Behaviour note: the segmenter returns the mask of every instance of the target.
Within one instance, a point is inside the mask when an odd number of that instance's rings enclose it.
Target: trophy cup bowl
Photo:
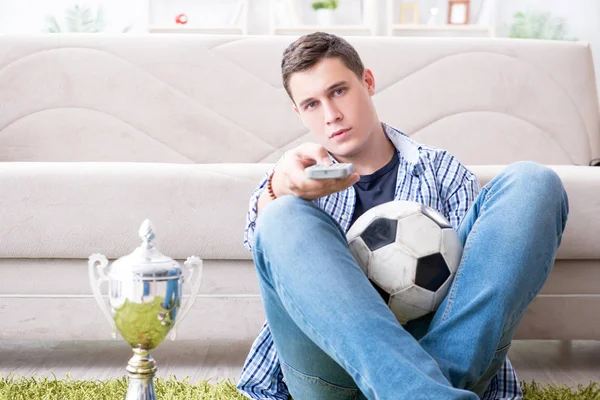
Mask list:
[[[152,224],[149,220],[145,220],[138,231],[143,243],[130,254],[118,259],[110,266],[106,257],[101,254],[92,254],[88,260],[88,268],[90,284],[95,298],[112,329],[112,337],[117,338],[117,330],[122,337],[132,348],[134,354],[128,362],[126,369],[129,376],[129,383],[126,400],[156,400],[153,378],[157,369],[156,364],[149,351],[157,347],[171,332],[171,340],[175,339],[176,329],[192,306],[199,292],[201,281],[203,264],[201,259],[195,256],[188,257],[183,266],[190,271],[186,278],[179,263],[159,252],[151,243],[155,236]],[[182,292],[184,280],[190,280],[191,292],[189,299],[182,304]],[[101,286],[103,282],[108,282],[108,295],[102,295]]]

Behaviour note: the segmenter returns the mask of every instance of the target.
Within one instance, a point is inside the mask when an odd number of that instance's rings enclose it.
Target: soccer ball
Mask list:
[[[452,282],[461,259],[463,247],[458,235],[444,216],[434,209],[418,203],[409,201],[391,201],[372,208],[359,217],[349,229],[347,236],[350,251],[373,285],[402,325],[436,310],[446,295]]]

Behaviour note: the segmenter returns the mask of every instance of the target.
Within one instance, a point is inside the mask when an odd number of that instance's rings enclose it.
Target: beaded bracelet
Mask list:
[[[274,175],[274,171],[273,173],[271,173],[267,181],[267,187],[268,193],[271,199],[274,200],[277,198],[275,194],[274,193],[272,186],[272,180]]]

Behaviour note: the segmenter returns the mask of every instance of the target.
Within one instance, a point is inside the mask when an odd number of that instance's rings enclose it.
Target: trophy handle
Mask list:
[[[189,271],[189,275],[186,279],[190,281],[191,287],[191,291],[190,296],[186,302],[181,306],[181,310],[170,333],[171,340],[175,340],[176,336],[176,329],[194,304],[200,289],[203,271],[203,260],[196,256],[191,256],[185,261],[184,266],[188,268]]]
[[[90,284],[95,298],[102,312],[108,321],[112,329],[111,335],[114,340],[117,336],[117,328],[110,311],[110,307],[107,300],[103,299],[100,287],[103,281],[108,281],[109,279],[106,274],[105,270],[108,265],[108,260],[104,255],[95,253],[90,256],[88,260],[88,272]]]

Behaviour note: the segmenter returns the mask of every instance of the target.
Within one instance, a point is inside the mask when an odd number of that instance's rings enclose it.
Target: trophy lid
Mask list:
[[[152,241],[155,237],[154,229],[150,220],[146,219],[142,223],[138,232],[139,236],[143,243],[131,253],[114,261],[108,273],[109,278],[115,280],[124,280],[128,281],[132,279],[139,280],[162,280],[175,279],[182,275],[182,271],[178,262],[163,254],[154,247]]]

